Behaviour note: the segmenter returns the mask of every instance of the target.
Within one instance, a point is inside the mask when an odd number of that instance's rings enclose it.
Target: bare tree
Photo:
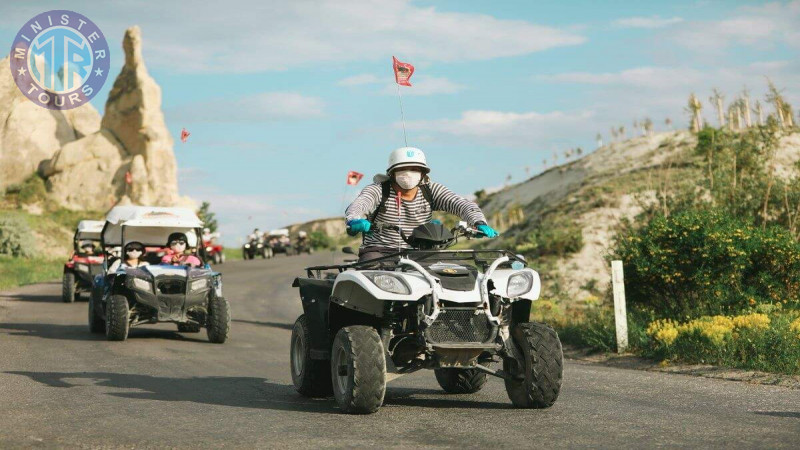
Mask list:
[[[625,129],[624,125],[621,125],[619,128],[619,134],[623,140],[626,138]]]
[[[691,117],[690,127],[691,131],[697,133],[702,129],[702,125],[700,113],[702,109],[702,104],[693,92],[689,97],[687,109],[686,107],[686,111],[690,113]]]
[[[715,106],[717,112],[720,129],[726,125],[725,121],[724,112],[724,97],[717,89],[713,89],[713,95],[709,99],[710,103]]]
[[[601,133],[597,133],[596,137],[597,147],[599,148],[603,146],[603,138]]]
[[[583,154],[583,151],[581,147],[577,147],[576,150],[577,155],[580,156]]]
[[[756,100],[755,105],[755,111],[757,115],[758,119],[758,123],[759,127],[764,125],[764,113],[762,105],[760,101],[761,100]]]
[[[775,109],[778,122],[781,128],[787,127],[787,122],[785,115],[784,99],[780,91],[775,86],[771,80],[767,78],[769,91],[766,98],[766,102],[773,104]]]
[[[744,110],[743,110],[745,122],[746,127],[748,128],[752,127],[751,109],[750,102],[750,95],[748,90],[745,85],[742,95],[743,106]]]
[[[653,133],[653,123],[651,119],[649,118],[645,118],[642,127],[644,131],[644,132],[647,136],[651,136]]]
[[[666,117],[664,122],[666,126],[669,130],[672,130],[672,120],[668,117]]]
[[[612,137],[612,141],[616,141],[616,140],[618,136],[618,132],[616,127],[611,127],[610,132]]]

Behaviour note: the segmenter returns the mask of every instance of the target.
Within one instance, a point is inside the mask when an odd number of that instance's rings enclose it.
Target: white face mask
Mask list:
[[[422,173],[418,171],[410,170],[404,170],[402,171],[397,171],[394,176],[397,183],[402,189],[408,190],[418,186],[422,178]]]

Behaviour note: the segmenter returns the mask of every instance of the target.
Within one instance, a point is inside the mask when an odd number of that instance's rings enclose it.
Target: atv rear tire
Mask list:
[[[111,341],[123,341],[127,339],[129,328],[129,305],[126,297],[122,295],[112,295],[108,300],[106,307],[106,325],[105,329],[107,339]]]
[[[179,323],[177,324],[178,330],[178,332],[185,333],[199,333],[202,327],[198,324],[192,323]]]
[[[89,329],[91,333],[101,333],[105,331],[105,322],[102,309],[101,310],[99,303],[98,294],[94,288],[90,295],[88,305],[88,315]]]
[[[434,370],[437,381],[444,391],[453,394],[471,394],[477,392],[482,389],[487,380],[487,374],[476,369],[439,368]]]
[[[290,353],[290,368],[294,387],[302,396],[316,398],[327,397],[333,394],[331,382],[331,363],[326,360],[311,360],[311,334],[306,317],[302,314],[296,321],[292,330]]]
[[[213,297],[209,302],[207,325],[207,335],[210,342],[221,344],[226,341],[230,330],[231,319],[228,301],[223,297]]]
[[[351,414],[368,414],[376,412],[383,402],[386,388],[386,364],[382,342],[376,330],[369,326],[356,325],[342,328],[337,333],[332,347],[331,372],[334,396],[339,407],[343,412]]]
[[[521,352],[524,358],[522,365],[514,359],[508,358],[504,359],[504,370],[512,375],[525,377],[521,380],[505,380],[506,391],[514,406],[521,408],[548,408],[554,404],[559,395],[562,382],[563,366],[563,356],[561,343],[557,334],[550,326],[540,323],[533,322],[518,324],[512,331],[512,337],[515,344]]]
[[[62,298],[63,302],[68,303],[73,303],[76,298],[76,286],[75,275],[72,271],[68,271],[64,273],[62,280]]]
[[[219,253],[215,253],[213,256],[213,262],[216,266],[217,265],[222,263],[220,254]]]

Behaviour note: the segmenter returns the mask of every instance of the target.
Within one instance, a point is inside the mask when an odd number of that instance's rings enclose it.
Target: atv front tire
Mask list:
[[[331,365],[329,361],[311,359],[311,334],[306,317],[302,314],[296,321],[292,330],[290,353],[290,368],[294,386],[298,393],[306,397],[316,398],[329,396],[333,393],[331,382]]]
[[[437,381],[444,391],[453,394],[471,394],[477,392],[482,389],[487,380],[487,374],[476,369],[439,368],[434,370]]]
[[[109,341],[123,341],[127,339],[129,328],[129,307],[127,299],[124,295],[112,295],[108,300],[106,308],[106,336]]]
[[[179,323],[177,324],[178,330],[178,332],[185,333],[199,333],[202,327],[198,324],[192,323]]]
[[[102,309],[100,308],[98,296],[103,294],[96,292],[94,288],[90,295],[88,306],[88,317],[89,329],[91,333],[102,333],[105,329],[105,321],[103,317]]]
[[[511,358],[504,359],[503,367],[505,371],[515,376],[524,378],[519,380],[505,380],[506,391],[514,406],[521,408],[548,408],[554,404],[559,395],[562,382],[563,366],[563,356],[561,343],[557,334],[551,327],[541,323],[532,322],[517,324],[512,331],[512,336],[514,343],[522,353],[524,360],[520,362]]]
[[[223,297],[213,297],[209,302],[207,325],[207,335],[210,342],[221,344],[226,341],[229,333],[231,320],[228,301]]]
[[[72,271],[68,271],[64,273],[62,280],[62,298],[63,302],[67,303],[71,303],[75,301],[76,297],[76,286],[75,275]]]
[[[342,328],[337,332],[332,348],[331,372],[334,396],[339,407],[343,412],[351,414],[368,414],[376,412],[383,402],[386,388],[386,365],[383,344],[376,330],[369,326],[356,325]]]

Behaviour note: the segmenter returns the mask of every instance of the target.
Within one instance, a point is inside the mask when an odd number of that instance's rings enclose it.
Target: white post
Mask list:
[[[616,333],[618,349],[618,353],[624,352],[628,346],[628,332],[624,283],[624,278],[622,261],[616,260],[612,262],[612,279],[614,302]]]

